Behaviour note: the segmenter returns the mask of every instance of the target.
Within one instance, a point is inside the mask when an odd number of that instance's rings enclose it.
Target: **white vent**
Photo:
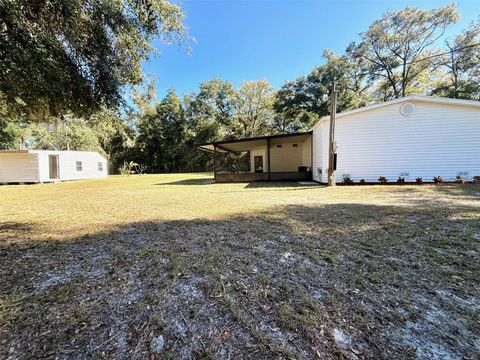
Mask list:
[[[415,109],[415,106],[411,103],[405,103],[400,106],[400,113],[405,116],[409,116],[412,115]]]

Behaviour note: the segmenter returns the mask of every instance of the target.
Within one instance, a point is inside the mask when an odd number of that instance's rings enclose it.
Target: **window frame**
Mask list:
[[[83,161],[77,160],[76,161],[76,171],[79,172],[83,172]]]

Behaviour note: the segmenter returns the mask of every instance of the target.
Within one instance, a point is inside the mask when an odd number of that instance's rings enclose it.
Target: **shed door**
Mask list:
[[[262,173],[263,171],[263,156],[254,156],[254,167],[255,173]]]
[[[59,169],[58,167],[59,163],[59,159],[58,155],[49,155],[49,175],[50,179],[59,179]]]

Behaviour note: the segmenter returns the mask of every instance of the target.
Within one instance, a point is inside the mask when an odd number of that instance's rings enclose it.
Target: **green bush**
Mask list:
[[[125,161],[121,167],[120,166],[119,171],[120,175],[127,176],[131,176],[129,175],[135,174],[135,170],[139,165],[136,163],[132,161],[128,162]]]
[[[387,178],[384,176],[380,176],[378,179],[379,182],[383,184],[386,184],[388,182],[388,178]]]

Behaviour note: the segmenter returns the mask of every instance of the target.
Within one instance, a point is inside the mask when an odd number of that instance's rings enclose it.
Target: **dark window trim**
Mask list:
[[[77,159],[76,164],[76,171],[83,171],[83,161],[78,161]]]

